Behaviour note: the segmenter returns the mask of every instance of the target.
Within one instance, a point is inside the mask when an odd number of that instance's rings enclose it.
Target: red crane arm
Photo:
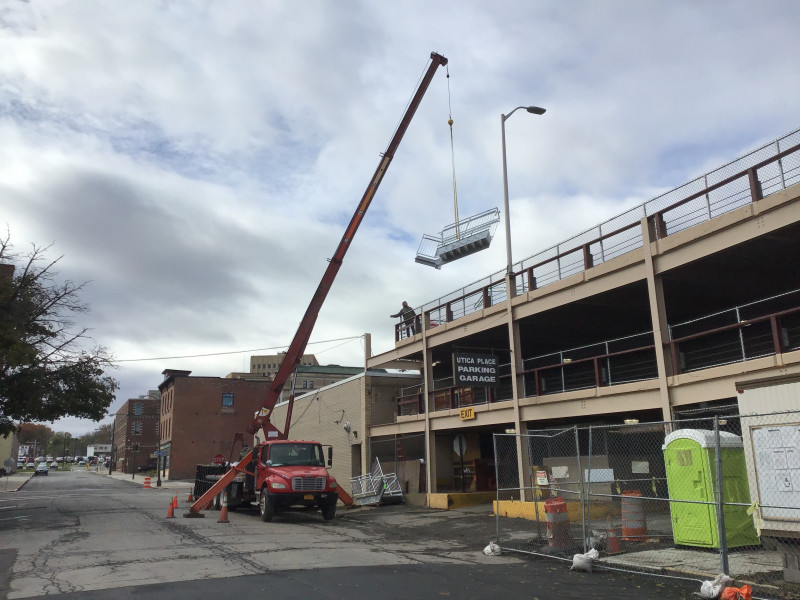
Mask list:
[[[349,246],[385,174],[397,148],[405,133],[438,67],[448,64],[446,58],[434,52],[431,56],[431,62],[414,95],[361,200],[325,272],[269,389],[261,410],[248,427],[248,433],[255,434],[259,429],[264,428],[266,437],[274,439],[287,439],[292,416],[293,396],[289,401],[285,425],[282,433],[270,421],[270,415],[286,382],[301,360],[320,310],[337,274]],[[238,465],[232,468],[224,475],[192,505],[187,516],[195,516],[211,502],[250,462],[255,453],[253,448],[240,461]],[[351,500],[340,487],[340,496],[344,501]]]
[[[267,437],[284,439],[288,437],[291,415],[291,400],[284,429],[280,431],[270,423],[270,415],[287,380],[300,363],[320,310],[341,266],[344,257],[351,243],[407,129],[438,67],[445,66],[448,60],[434,51],[431,55],[431,62],[417,89],[401,121],[380,161],[336,250],[300,323],[297,331],[275,376],[262,405],[262,409],[249,426],[248,433],[253,434],[263,427]]]

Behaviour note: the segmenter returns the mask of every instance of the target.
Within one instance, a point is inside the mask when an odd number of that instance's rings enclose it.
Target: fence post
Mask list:
[[[592,473],[592,457],[593,435],[593,428],[590,424],[588,428],[589,432],[588,451],[588,464],[586,470],[588,474],[586,481],[586,513],[583,518],[584,523],[588,520],[588,525],[584,530],[584,538],[586,538],[586,529],[590,531],[592,522],[591,517],[591,495]],[[584,540],[584,552],[588,551],[586,540]]]
[[[580,449],[578,428],[575,424],[574,430],[576,453],[578,472],[578,486],[581,505],[582,523],[582,545],[584,553],[587,552],[586,546],[587,542],[585,511],[586,511],[583,478],[583,471],[581,466]]]
[[[715,414],[714,419],[716,478],[716,484],[717,506],[716,505],[721,573],[730,575],[729,570],[728,554],[723,506],[722,464],[719,424],[719,417]]]
[[[496,543],[500,546],[500,533],[499,522],[500,518],[499,509],[499,493],[501,485],[500,478],[498,454],[497,441],[498,434],[493,434],[493,440],[495,463],[495,476],[496,498],[494,510],[495,511],[496,533]]]

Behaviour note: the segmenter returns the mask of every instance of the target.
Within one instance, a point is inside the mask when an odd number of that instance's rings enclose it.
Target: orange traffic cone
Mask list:
[[[151,482],[150,477],[146,477],[145,476],[144,481],[143,489],[152,489],[150,484]]]
[[[192,492],[190,491],[188,494],[187,500],[185,501],[192,503],[194,502],[194,500]]]
[[[166,518],[174,518],[174,506],[173,502],[170,502],[168,510],[168,514],[167,514]]]
[[[173,499],[173,506],[174,508],[178,508],[178,498],[176,494]]]
[[[222,500],[219,519],[218,518],[218,523],[229,523],[228,517],[227,496],[227,492],[222,493]]]
[[[610,554],[616,554],[620,552],[620,545],[614,528],[609,526],[607,537],[607,552]]]

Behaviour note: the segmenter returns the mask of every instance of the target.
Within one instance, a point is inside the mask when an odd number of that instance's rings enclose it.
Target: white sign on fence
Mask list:
[[[587,483],[606,483],[614,481],[614,474],[613,469],[584,469],[584,478]]]

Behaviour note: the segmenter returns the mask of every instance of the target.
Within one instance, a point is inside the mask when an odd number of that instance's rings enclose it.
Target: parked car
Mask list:
[[[19,460],[17,464],[17,470],[25,468],[26,464],[24,461]]]
[[[86,466],[86,462],[85,460],[81,460],[78,462],[78,466]]]
[[[155,460],[150,460],[146,463],[148,464],[142,465],[137,467],[137,472],[142,472],[146,471],[155,470],[157,469],[157,461]]]
[[[48,475],[49,471],[49,468],[46,462],[40,462],[36,467],[35,472],[34,470],[34,475]]]
[[[30,469],[34,469],[36,465],[36,463],[30,461],[26,463],[26,468]]]
[[[57,469],[59,468],[58,462],[57,461],[53,461],[50,465],[50,468]]]

